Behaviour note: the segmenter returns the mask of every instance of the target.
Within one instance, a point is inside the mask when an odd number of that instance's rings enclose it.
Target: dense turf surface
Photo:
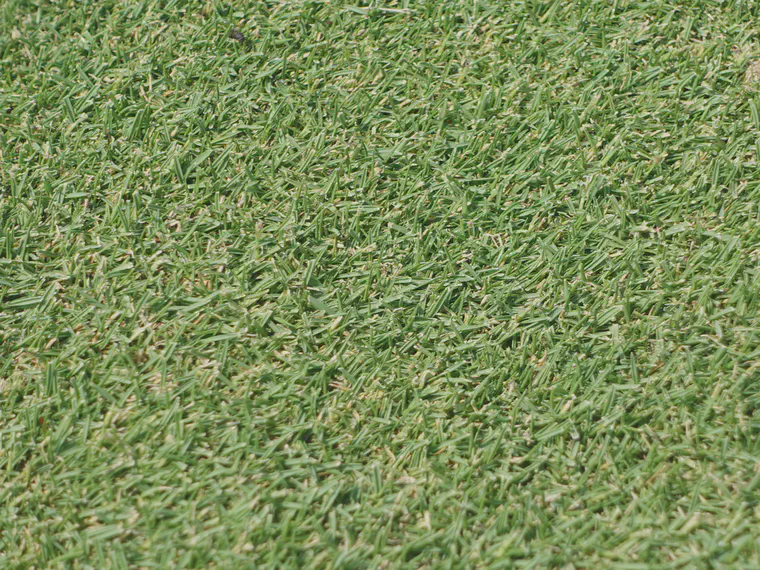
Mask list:
[[[754,2],[570,1],[286,2],[5,0],[0,8],[0,568],[465,568],[760,568],[760,265],[760,67],[759,10]]]

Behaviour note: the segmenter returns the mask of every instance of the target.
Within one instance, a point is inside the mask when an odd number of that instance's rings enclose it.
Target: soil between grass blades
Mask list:
[[[748,2],[386,2],[364,6],[341,2],[90,2],[6,0],[0,10],[0,566],[6,568],[759,568],[760,319],[758,313],[760,98],[755,85],[759,7]]]

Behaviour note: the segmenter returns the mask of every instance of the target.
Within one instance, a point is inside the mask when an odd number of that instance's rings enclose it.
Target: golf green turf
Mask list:
[[[0,3],[0,569],[327,568],[760,569],[760,5],[753,1],[565,0],[351,1],[9,0]]]

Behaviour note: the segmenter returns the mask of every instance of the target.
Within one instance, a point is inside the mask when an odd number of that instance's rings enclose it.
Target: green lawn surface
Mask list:
[[[0,3],[0,569],[328,568],[760,569],[760,4],[753,1],[513,0],[277,0],[5,0]]]

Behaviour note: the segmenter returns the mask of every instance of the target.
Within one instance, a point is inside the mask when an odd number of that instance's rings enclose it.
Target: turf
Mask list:
[[[83,1],[5,0],[0,7],[0,568],[161,568],[760,568],[760,175],[759,6],[752,1],[372,1]]]

